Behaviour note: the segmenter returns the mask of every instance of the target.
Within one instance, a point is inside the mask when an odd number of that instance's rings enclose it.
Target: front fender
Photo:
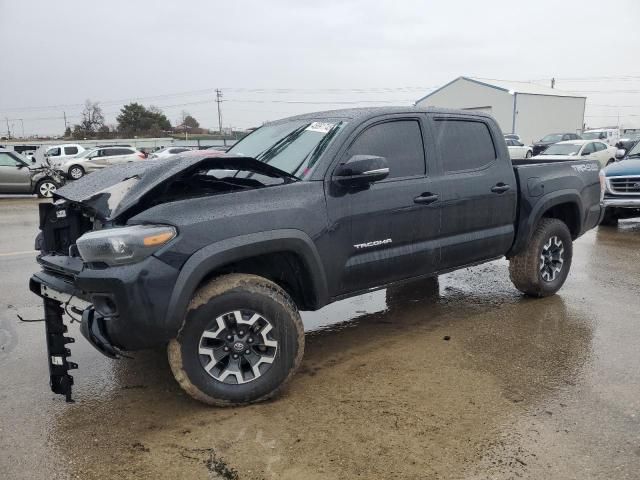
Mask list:
[[[169,327],[177,332],[181,325],[189,303],[197,288],[205,277],[215,270],[227,264],[258,255],[280,252],[291,252],[299,256],[303,261],[311,279],[312,285],[308,285],[314,296],[316,307],[326,304],[328,300],[328,292],[326,278],[320,257],[313,241],[306,233],[295,229],[280,229],[275,230],[239,236],[214,243],[195,252],[185,263],[182,267],[171,296],[167,313],[166,322]]]

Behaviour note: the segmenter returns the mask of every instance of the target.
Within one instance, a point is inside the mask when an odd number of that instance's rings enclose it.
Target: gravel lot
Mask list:
[[[538,301],[522,297],[509,282],[506,261],[499,261],[389,291],[379,291],[331,305],[318,312],[302,314],[308,329],[307,348],[302,369],[282,396],[267,403],[232,409],[211,409],[188,398],[173,380],[163,351],[139,352],[131,359],[112,361],[92,349],[73,325],[72,359],[81,366],[74,374],[76,404],[68,404],[49,391],[43,323],[18,323],[16,313],[32,319],[41,316],[40,300],[28,291],[28,277],[37,268],[32,248],[37,226],[37,201],[33,198],[0,198],[0,371],[0,479],[96,478],[350,479],[354,478],[465,479],[551,478],[556,479],[638,479],[640,464],[640,221],[622,221],[619,227],[594,229],[576,242],[572,271],[559,295]]]

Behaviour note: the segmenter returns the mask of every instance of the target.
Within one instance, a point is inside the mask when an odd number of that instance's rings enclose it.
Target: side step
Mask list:
[[[44,304],[46,339],[48,355],[48,360],[50,379],[50,386],[52,391],[57,394],[64,395],[67,402],[73,402],[71,397],[72,393],[72,387],[74,382],[73,378],[67,371],[78,368],[77,364],[66,359],[71,356],[71,352],[66,346],[67,344],[74,343],[75,339],[64,335],[68,331],[67,327],[63,322],[63,316],[64,310],[60,302],[43,296]]]

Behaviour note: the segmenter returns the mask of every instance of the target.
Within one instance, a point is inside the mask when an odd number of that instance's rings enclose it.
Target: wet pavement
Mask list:
[[[572,273],[557,296],[538,300],[522,297],[509,282],[506,261],[499,261],[441,276],[439,282],[425,281],[357,297],[302,316],[309,331],[303,366],[282,396],[266,403],[235,409],[218,409],[204,406],[186,396],[172,378],[164,350],[135,353],[134,359],[110,360],[93,350],[80,336],[75,323],[70,330],[79,341],[72,345],[73,360],[81,366],[75,373],[75,405],[49,392],[43,323],[17,323],[16,312],[29,319],[41,316],[39,300],[28,291],[27,280],[36,267],[32,247],[37,225],[36,200],[0,198],[0,479],[96,478],[293,479],[395,478],[422,479],[639,479],[640,470],[640,221],[623,221],[618,228],[594,229],[575,243]]]

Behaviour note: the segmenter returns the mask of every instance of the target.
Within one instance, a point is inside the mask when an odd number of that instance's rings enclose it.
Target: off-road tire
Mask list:
[[[35,187],[35,192],[39,198],[51,198],[53,193],[59,186],[57,183],[49,178],[46,178],[39,180]]]
[[[613,209],[609,208],[605,209],[605,213],[600,223],[600,225],[605,226],[617,226],[619,218],[617,216],[614,212],[615,212]]]
[[[560,220],[552,218],[542,218],[538,224],[525,250],[521,253],[509,259],[509,271],[511,280],[516,288],[527,295],[535,297],[544,297],[553,295],[561,288],[566,279],[570,269],[572,257],[572,240],[570,232],[565,223]],[[543,280],[540,265],[543,248],[554,236],[561,241],[564,249],[563,256],[564,263],[557,277],[551,281]]]
[[[170,341],[168,347],[168,357],[170,366],[177,383],[193,398],[210,405],[219,406],[235,406],[263,401],[280,393],[291,379],[301,363],[305,341],[303,324],[296,306],[288,294],[276,284],[260,276],[244,274],[227,274],[214,279],[197,290],[188,307],[184,322],[176,338]],[[201,364],[198,352],[202,333],[211,327],[217,317],[227,312],[241,309],[250,309],[264,315],[273,326],[273,337],[279,342],[274,361],[266,372],[248,383],[238,384],[223,383],[207,373]]]
[[[83,167],[82,167],[78,165],[72,165],[68,170],[69,177],[73,180],[77,180],[83,177],[86,173]],[[75,176],[70,173],[74,170],[76,170],[82,173],[79,176]]]

